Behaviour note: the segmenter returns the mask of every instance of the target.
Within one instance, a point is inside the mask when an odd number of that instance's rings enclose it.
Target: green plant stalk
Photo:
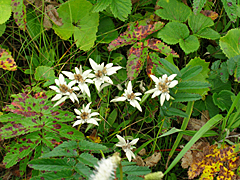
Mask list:
[[[194,101],[190,101],[189,103],[188,101],[186,112],[188,115],[188,117],[184,118],[181,128],[181,130],[185,130],[187,126],[193,110]],[[175,142],[169,154],[166,166],[167,168],[168,164],[168,163],[170,159],[173,155],[178,146],[183,135],[182,133],[179,133],[176,140],[175,141]]]
[[[162,122],[157,134],[157,137],[159,137],[161,132],[162,132],[162,128],[164,120],[162,120]],[[157,142],[158,138],[155,138],[153,148],[153,152],[155,152]]]
[[[121,161],[119,164],[120,176],[120,180],[123,180],[123,171]]]

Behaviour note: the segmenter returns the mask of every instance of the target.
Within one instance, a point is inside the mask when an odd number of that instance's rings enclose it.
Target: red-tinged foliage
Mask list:
[[[12,8],[13,16],[18,27],[22,30],[26,30],[26,6],[24,4],[23,0],[12,0]]]
[[[17,70],[17,66],[10,52],[0,47],[0,68],[3,68],[5,70],[13,71]]]

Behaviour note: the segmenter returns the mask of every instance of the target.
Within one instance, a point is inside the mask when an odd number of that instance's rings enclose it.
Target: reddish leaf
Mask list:
[[[154,74],[152,73],[153,65],[152,59],[151,59],[149,55],[147,57],[147,66],[146,71],[148,76],[150,77],[150,75]],[[150,54],[150,53],[149,52],[149,54]]]
[[[0,68],[3,68],[5,70],[13,71],[17,70],[17,66],[10,52],[0,47]]]
[[[164,43],[157,39],[151,38],[153,39],[150,39],[146,40],[144,44],[146,44],[144,45],[151,49],[159,52],[167,56],[170,54],[172,54],[174,58],[175,57],[179,57],[179,55],[173,50],[168,46],[164,44]]]
[[[144,64],[145,59],[147,58],[148,50],[143,44],[142,42],[139,42],[135,44],[130,48],[128,58],[127,66],[128,78],[131,80],[135,79],[137,77],[141,70]]]
[[[210,19],[214,20],[218,17],[218,13],[215,12],[210,10],[201,10],[201,12],[199,12],[206,16],[212,18]]]
[[[26,30],[26,6],[24,4],[23,0],[12,0],[12,6],[13,16],[18,27],[22,30]]]
[[[129,45],[134,43],[138,40],[141,40],[145,38],[149,35],[157,31],[163,27],[164,23],[159,21],[152,24],[148,24],[146,19],[142,21],[133,23],[129,23],[128,26],[127,31],[126,31],[120,35],[117,39],[114,40],[109,44],[108,49],[110,51],[114,50],[120,47],[125,45]]]

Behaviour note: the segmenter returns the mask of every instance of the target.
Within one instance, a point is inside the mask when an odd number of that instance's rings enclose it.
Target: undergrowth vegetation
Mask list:
[[[140,180],[213,179],[240,179],[240,144],[239,139],[240,127],[240,31],[239,26],[240,2],[235,0],[181,0],[19,0],[0,0],[0,114],[0,180],[15,179],[47,180],[62,179],[108,180],[113,179]]]

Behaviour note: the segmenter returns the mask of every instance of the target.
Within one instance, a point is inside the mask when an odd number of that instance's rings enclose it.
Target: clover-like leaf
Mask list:
[[[110,8],[114,16],[115,17],[121,20],[121,21],[125,21],[126,20],[128,15],[131,13],[132,5],[131,0],[110,0],[112,1],[110,5]]]
[[[11,14],[11,7],[12,9],[11,4],[11,0],[4,0],[0,1],[0,18],[1,16],[0,20],[0,24],[3,24],[4,23],[10,18]]]

